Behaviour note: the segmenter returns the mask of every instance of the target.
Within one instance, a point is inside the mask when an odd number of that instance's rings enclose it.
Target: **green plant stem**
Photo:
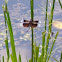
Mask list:
[[[33,38],[34,40],[33,35],[33,28],[31,29],[32,31],[32,62],[33,62],[33,41],[34,43]]]
[[[48,4],[48,0],[46,2],[46,8],[45,19],[45,30],[46,32],[46,27],[47,21],[46,23],[47,19],[47,14]]]
[[[8,21],[7,22],[9,28],[10,38],[11,45],[12,49],[13,56],[14,58],[14,62],[17,62],[17,60],[15,48],[14,38],[12,28],[11,22],[9,14],[9,12],[7,12]]]
[[[19,52],[19,62],[21,62],[21,56]]]
[[[6,40],[5,41],[7,52],[8,62],[9,60],[9,52],[8,41],[7,29],[7,25],[6,18],[4,15],[5,20],[5,24],[6,34]],[[5,16],[5,12],[4,10],[4,14]]]
[[[50,59],[53,48],[58,35],[59,31],[57,31],[54,41],[51,48],[50,53],[48,59],[49,62],[49,58]]]
[[[53,18],[54,8],[55,4],[55,0],[53,0],[53,5],[52,6],[50,18],[49,23],[49,29],[48,29],[51,34],[52,28],[51,30],[52,26],[52,22]]]
[[[60,0],[58,0],[58,1],[60,5],[62,10],[62,5]]]
[[[31,18],[33,21],[33,14],[34,16],[33,7],[33,0],[31,0]]]
[[[33,53],[34,55],[33,50],[33,45],[34,39],[33,32],[33,28],[31,28],[32,34],[32,62],[33,62]],[[30,1],[31,5],[31,18],[33,22],[33,0]]]
[[[10,19],[9,12],[7,11],[4,15],[6,19],[9,31],[10,35],[10,39],[12,50],[13,55],[12,53],[13,59],[14,61],[11,62],[17,62],[17,59],[15,49],[14,39],[13,34],[12,27]]]
[[[3,61],[4,62],[4,56],[2,57]]]

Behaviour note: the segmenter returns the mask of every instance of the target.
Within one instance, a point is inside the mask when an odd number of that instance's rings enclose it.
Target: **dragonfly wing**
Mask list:
[[[28,20],[24,20],[24,22],[30,22]]]
[[[32,24],[31,28],[32,27],[33,28],[37,27],[37,24]]]
[[[25,27],[29,27],[29,21],[28,20],[24,20],[23,26]]]
[[[33,24],[37,24],[39,22],[37,21],[33,21]]]
[[[32,27],[33,28],[37,27],[38,23],[38,21],[33,21],[31,28]]]
[[[29,27],[29,23],[23,23],[24,28],[25,27]]]

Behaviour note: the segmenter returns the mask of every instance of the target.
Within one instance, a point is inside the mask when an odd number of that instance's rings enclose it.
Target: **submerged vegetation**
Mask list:
[[[50,58],[52,57],[56,62],[61,62],[62,60],[62,54],[61,52],[61,56],[59,61],[53,57],[51,55],[55,42],[59,33],[59,32],[58,30],[53,40],[52,39],[52,43],[51,43],[52,45],[49,50],[49,43],[51,36],[52,30],[52,26],[53,16],[54,12],[55,0],[53,0],[53,2],[50,14],[49,16],[47,15],[48,7],[48,0],[46,0],[46,5],[45,18],[45,25],[44,32],[42,32],[42,38],[41,42],[42,42],[41,54],[39,55],[40,50],[39,52],[40,47],[40,43],[38,47],[36,44],[36,41],[34,41],[34,30],[33,32],[34,28],[31,27],[32,41],[31,39],[32,43],[31,46],[32,44],[32,54],[31,59],[27,62],[50,62]],[[22,62],[21,56],[19,52],[19,58],[17,61],[17,57],[15,49],[15,45],[13,33],[11,22],[9,12],[7,6],[7,1],[5,0],[5,7],[4,5],[2,6],[4,14],[5,23],[6,33],[6,38],[5,42],[7,54],[7,62],[10,62],[10,57],[11,59],[11,61],[14,62]],[[31,7],[31,18],[33,21],[34,17],[34,7],[33,9],[34,4],[33,6],[34,1],[32,0],[30,0],[31,5],[30,3]],[[10,39],[11,47],[12,53],[10,54],[8,43],[8,38],[7,31],[9,31]],[[47,24],[47,18],[49,21],[49,26],[48,27],[46,26]],[[61,7],[62,9],[62,6],[60,0],[58,0]],[[48,29],[48,34],[46,34],[46,28],[49,28]],[[5,62],[4,57],[5,56],[1,57],[4,59],[2,61],[4,62]],[[5,57],[5,59],[6,59],[6,58]],[[1,61],[0,61],[0,62],[1,62]]]

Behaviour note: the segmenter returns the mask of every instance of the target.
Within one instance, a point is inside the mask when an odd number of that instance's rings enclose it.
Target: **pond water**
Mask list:
[[[10,13],[10,16],[13,29],[14,36],[16,48],[17,55],[17,57],[20,51],[20,53],[22,58],[22,62],[27,62],[26,59],[26,55],[28,60],[29,59],[31,58],[31,30],[28,28],[23,27],[22,24],[22,23],[24,19],[29,20],[30,20],[30,0],[26,1],[28,0],[9,0],[8,3],[8,9]],[[62,23],[61,25],[62,21],[62,11],[58,2],[58,0],[56,0],[55,7],[54,15],[53,20],[53,21],[57,21],[54,23],[53,24],[52,31],[54,32],[54,36],[58,30],[59,32],[59,34],[57,39],[52,53],[55,53],[53,54],[52,54],[54,58],[58,59],[59,61],[61,50],[62,52],[62,47],[61,49],[62,45],[62,40],[61,42],[62,38]],[[36,40],[38,45],[40,41],[41,44],[42,31],[44,30],[44,26],[45,14],[45,8],[46,2],[45,4],[46,0],[42,1],[43,0],[34,0],[34,20],[39,20],[39,24],[37,28],[35,29],[34,30],[34,36],[36,33]],[[5,30],[4,19],[2,5],[5,3],[3,2],[5,1],[1,0],[0,5],[0,57],[1,59],[3,55],[4,55],[6,59],[6,52],[4,40],[5,40]],[[48,13],[50,13],[50,12],[52,1],[53,0],[49,1],[49,8]],[[10,43],[9,41],[9,47],[11,53]]]

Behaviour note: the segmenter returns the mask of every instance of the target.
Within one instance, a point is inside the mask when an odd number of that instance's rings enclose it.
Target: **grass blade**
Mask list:
[[[12,62],[14,62],[14,60],[12,54],[10,55],[11,57]]]
[[[4,55],[2,58],[3,60],[2,61],[4,62]]]
[[[62,51],[61,54],[60,62],[62,62]]]
[[[4,14],[4,15],[6,19],[5,19],[7,22],[8,27],[10,35],[10,41],[12,50],[12,54],[13,56],[14,62],[17,62],[17,59],[15,49],[14,38],[12,28],[11,22],[8,10],[7,8],[5,12],[7,14]],[[6,6],[7,6],[7,5],[6,4]],[[4,8],[3,7],[3,9],[4,9]]]
[[[58,0],[61,7],[62,10],[62,5],[60,1],[61,0]]]
[[[29,62],[32,62],[32,59],[30,59]]]
[[[9,51],[8,42],[7,37],[5,41],[7,53],[8,60],[9,62]]]
[[[5,42],[6,46],[7,54],[8,59],[7,59],[9,62],[9,52],[8,41],[7,29],[7,25],[6,18],[5,10],[4,12],[5,24],[6,34],[6,38]]]
[[[58,35],[59,31],[57,31],[54,41],[51,48],[50,53],[48,58],[48,62],[51,56],[51,53],[53,49],[54,45]]]
[[[38,61],[39,49],[39,47],[36,47],[36,62]]]
[[[45,19],[45,30],[46,32],[46,28],[47,20],[47,14],[48,4],[48,0],[46,2],[46,8]]]
[[[52,57],[56,62],[60,62],[58,60],[53,57]]]
[[[21,62],[21,56],[19,52],[19,62]]]
[[[13,34],[12,27],[10,19],[9,12],[7,12],[7,16],[8,18],[7,22],[9,30],[10,35],[10,39],[12,51],[14,60],[14,62],[17,62],[16,52],[15,49],[14,38]]]
[[[55,0],[53,0],[53,4],[51,10],[51,14],[49,20],[49,29],[48,29],[51,34],[52,28],[51,30],[52,26],[53,14],[54,12]]]
[[[44,50],[45,46],[45,32],[42,32],[42,53],[41,58],[41,62],[43,62],[44,55],[45,49]]]

